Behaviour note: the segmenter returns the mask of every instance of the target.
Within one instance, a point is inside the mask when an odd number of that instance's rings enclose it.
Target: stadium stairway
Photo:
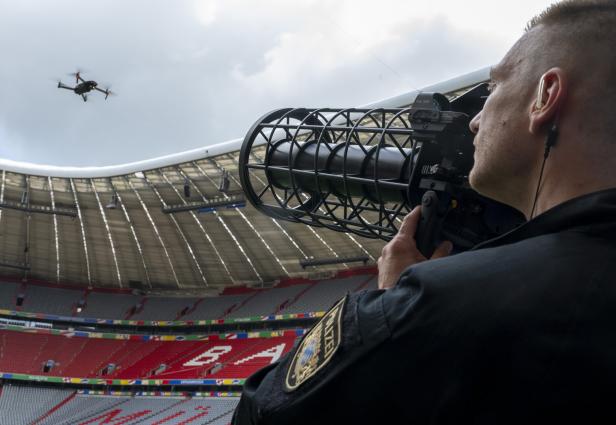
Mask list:
[[[161,343],[157,341],[151,341],[151,344],[140,344],[134,348],[130,346],[135,344],[135,341],[128,341],[126,348],[123,352],[117,353],[115,358],[109,360],[109,362],[117,365],[120,367],[114,372],[108,375],[111,377],[118,377],[125,370],[130,370],[137,362],[150,355],[156,350],[158,349]]]
[[[181,311],[177,314],[174,320],[181,320],[183,317],[188,315],[194,312],[203,301],[203,298],[199,298],[189,307],[188,307]]]
[[[63,406],[68,403],[76,396],[77,392],[78,391],[74,391],[63,400],[53,407],[39,418],[32,422],[30,425],[37,425]]]
[[[219,319],[223,319],[229,316],[234,312],[238,310],[239,310],[251,300],[259,295],[259,292],[255,292],[243,300],[238,304],[235,304],[231,306],[226,310],[225,311],[222,316],[219,317]]]
[[[155,411],[151,414],[133,423],[136,424],[149,423],[151,424],[153,422],[148,422],[149,420],[161,415],[173,409],[179,408],[190,400],[189,398],[184,398],[157,411]],[[162,424],[178,417],[184,414],[184,410],[179,410],[172,414],[158,420],[154,423]]]
[[[197,341],[186,342],[182,341],[171,344],[161,342],[157,344],[157,348],[147,355],[139,359],[129,367],[125,367],[115,373],[110,376],[116,378],[154,377],[153,372],[162,364],[169,364],[179,357],[185,355],[187,351],[195,350],[203,342]]]
[[[287,300],[278,306],[277,310],[273,314],[278,314],[284,312],[285,309],[291,306],[297,302],[301,297],[316,286],[317,282],[308,285],[301,291],[297,294],[291,299]]]

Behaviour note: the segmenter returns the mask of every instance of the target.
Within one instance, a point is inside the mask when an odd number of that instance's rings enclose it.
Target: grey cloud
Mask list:
[[[242,136],[254,120],[269,110],[283,106],[352,106],[391,96],[483,67],[497,60],[504,52],[498,41],[487,42],[472,35],[454,30],[446,22],[434,21],[397,28],[398,39],[324,71],[314,72],[309,63],[319,61],[318,53],[302,59],[303,49],[297,48],[296,58],[307,65],[294,70],[292,85],[284,91],[252,86],[249,80],[237,80],[233,70],[250,77],[266,70],[268,63],[265,54],[280,45],[280,34],[310,27],[310,20],[319,21],[319,14],[310,14],[310,5],[281,6],[252,17],[248,11],[240,15],[223,10],[208,27],[195,20],[192,1],[73,2],[2,2],[0,6],[0,48],[2,52],[0,110],[0,155],[7,158],[45,164],[80,166],[119,164],[164,155]],[[85,105],[75,94],[55,88],[56,78],[68,84],[73,82],[66,74],[78,66],[87,70],[84,76],[112,86],[118,96],[105,101],[94,93]],[[342,42],[353,48],[353,39]]]

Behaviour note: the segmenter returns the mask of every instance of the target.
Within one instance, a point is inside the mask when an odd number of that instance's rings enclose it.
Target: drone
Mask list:
[[[79,70],[75,73],[69,75],[75,75],[76,81],[76,87],[71,87],[66,85],[59,81],[57,87],[74,91],[74,92],[82,97],[84,102],[87,101],[88,97],[87,93],[93,90],[95,90],[105,94],[105,99],[107,99],[109,95],[113,95],[109,88],[103,89],[98,88],[98,83],[92,80],[88,81],[84,80],[80,75]]]

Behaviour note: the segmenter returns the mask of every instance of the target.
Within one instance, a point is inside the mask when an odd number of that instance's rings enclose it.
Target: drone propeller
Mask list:
[[[75,71],[77,72],[70,73],[67,75],[75,77],[76,83],[78,83],[83,80],[81,77],[81,73],[85,71],[79,68]]]
[[[115,96],[117,95],[115,92],[111,91],[111,87],[109,86],[108,86],[104,88],[106,89],[101,89],[95,88],[99,91],[105,94],[105,99],[106,99],[110,96]]]

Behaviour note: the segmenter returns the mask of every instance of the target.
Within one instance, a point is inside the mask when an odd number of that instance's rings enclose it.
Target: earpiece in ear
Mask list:
[[[536,109],[541,109],[544,105],[543,98],[543,94],[545,82],[543,75],[539,83],[537,94],[536,103],[535,105]]]

